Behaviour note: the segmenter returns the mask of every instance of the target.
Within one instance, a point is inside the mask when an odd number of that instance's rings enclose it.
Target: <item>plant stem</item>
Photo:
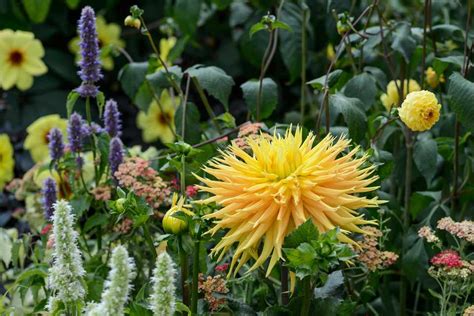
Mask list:
[[[146,222],[143,226],[144,237],[149,247],[152,254],[153,260],[153,262],[155,262],[157,257],[156,250],[155,246],[148,227]]]
[[[192,297],[191,298],[191,309],[192,315],[196,315],[197,313],[198,291],[198,285],[199,279],[198,281],[199,271],[199,258],[200,242],[201,241],[197,240],[194,242],[195,248],[194,246],[193,266],[192,268],[193,280],[191,292]]]
[[[273,44],[275,34],[275,30],[272,30],[269,35],[269,41],[261,62],[261,67],[259,78],[259,88],[257,96],[256,109],[256,121],[258,122],[260,119],[260,113],[261,99],[263,87],[263,81],[265,73],[265,65],[268,54],[269,55],[271,48]]]
[[[217,118],[211,107],[207,98],[201,86],[198,81],[195,77],[192,77],[192,80],[197,90],[202,102],[204,105],[207,112],[219,134],[222,134],[222,130],[219,125],[217,119]]]
[[[421,71],[421,76],[420,80],[422,90],[424,87],[425,80],[424,79],[425,68],[426,58],[426,51],[427,31],[427,26],[429,22],[429,10],[430,2],[429,0],[425,0],[424,3],[424,16],[423,35],[422,50]]]
[[[280,280],[281,278],[281,304],[285,306],[289,303],[289,296],[288,277],[288,268],[281,263]]]
[[[302,26],[301,35],[302,39],[301,56],[301,84],[300,97],[301,95],[300,102],[300,125],[304,124],[305,107],[306,97],[306,56],[307,46],[306,31],[307,9],[303,2],[302,15]]]
[[[311,304],[312,291],[311,286],[311,280],[309,276],[307,276],[302,280],[303,284],[303,301],[301,309],[301,316],[309,316]]]
[[[180,257],[181,279],[181,284],[183,303],[188,306],[189,306],[189,296],[188,289],[186,283],[188,276],[188,267],[187,256],[182,246],[182,237],[178,236],[179,257]]]

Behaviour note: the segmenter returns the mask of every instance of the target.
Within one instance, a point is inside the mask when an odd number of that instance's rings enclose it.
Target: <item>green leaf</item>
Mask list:
[[[186,305],[181,302],[177,301],[179,302],[176,302],[176,311],[184,313],[184,312],[188,314],[189,315],[191,315],[191,311]]]
[[[413,218],[415,219],[419,213],[429,207],[432,202],[437,202],[439,201],[441,196],[441,192],[439,191],[433,192],[429,191],[426,191],[422,192],[414,192],[410,198],[410,212]]]
[[[86,233],[95,227],[100,226],[102,226],[108,222],[108,217],[106,214],[100,213],[96,213],[87,220],[85,224],[83,229],[85,233]]]
[[[437,159],[438,152],[437,151],[437,144],[435,140],[431,139],[421,139],[416,142],[414,147],[413,156],[414,162],[418,169],[425,179],[428,187],[436,173]]]
[[[344,277],[341,270],[338,270],[330,273],[326,282],[322,287],[316,288],[315,287],[314,293],[316,298],[320,298],[323,299],[334,296],[334,295],[338,293],[339,288],[344,285]]]
[[[129,98],[133,100],[138,90],[145,79],[146,74],[148,69],[148,62],[136,62],[125,65],[119,72],[118,78],[124,91],[129,97]]]
[[[453,73],[449,78],[449,85],[448,89],[449,103],[453,111],[456,113],[459,120],[463,125],[472,131],[474,131],[474,83],[469,81],[464,78],[458,73]]]
[[[10,237],[4,229],[0,229],[0,258],[4,263],[6,267],[8,267],[11,261],[12,257],[12,247],[13,245],[12,241]]]
[[[435,57],[433,61],[433,67],[435,71],[438,74],[442,74],[451,64],[453,67],[453,69],[457,70],[461,70],[463,66],[464,60],[464,56],[460,55],[450,55],[452,56],[440,57]]]
[[[354,98],[358,98],[362,103],[364,110],[369,110],[374,103],[377,93],[377,89],[375,80],[372,76],[364,72],[364,73],[355,76],[349,80],[346,84],[344,89],[344,93],[347,97]]]
[[[221,69],[217,67],[213,66],[203,67],[201,65],[197,65],[187,69],[186,72],[192,77],[197,79],[201,87],[218,100],[223,104],[226,110],[228,110],[228,101],[233,85],[235,84],[233,79],[229,76]]]
[[[146,75],[146,79],[148,80],[156,95],[160,96],[163,89],[169,88],[173,86],[170,80],[173,80],[178,87],[181,82],[183,74],[182,73],[181,67],[177,66],[171,66],[173,67],[168,67],[169,75],[166,73],[165,69],[161,69],[153,73]]]
[[[275,29],[280,29],[285,30],[291,32],[292,32],[292,28],[287,24],[281,21],[277,20],[275,20],[272,24],[272,28]]]
[[[285,2],[282,8],[280,22],[288,26],[288,30],[294,30],[291,32],[279,32],[279,50],[283,61],[290,74],[290,82],[292,82],[300,76],[302,64],[301,65],[302,49],[302,35],[303,23],[305,26],[308,22],[302,20],[302,7],[290,2]],[[305,31],[306,33],[306,26]]]
[[[394,34],[392,43],[391,48],[400,53],[405,60],[406,63],[409,63],[412,55],[416,48],[416,41],[412,34],[410,25],[405,22],[400,24]]]
[[[299,226],[285,238],[284,243],[284,248],[294,248],[298,247],[302,243],[312,241],[318,239],[319,233],[316,227],[310,218],[306,222]]]
[[[327,82],[328,88],[330,88],[335,85],[337,84],[338,80],[343,72],[342,70],[338,69],[329,73],[328,76]],[[323,90],[326,82],[326,75],[324,75],[320,77],[307,82],[307,84],[311,85],[314,89],[321,91]]]
[[[186,107],[185,120],[185,133],[183,141],[189,144],[194,144],[198,143],[201,139],[201,131],[199,123],[200,121],[200,113],[195,104],[188,102]],[[177,135],[182,135],[183,124],[182,123],[183,113],[184,111],[182,103],[176,111],[174,119],[175,121],[176,131]]]
[[[40,23],[44,22],[48,14],[50,8],[51,2],[51,0],[22,0],[24,8],[28,16],[32,22],[36,23]]]
[[[365,113],[360,109],[364,107],[359,99],[355,98],[350,98],[345,96],[341,94],[335,94],[330,96],[329,97],[329,103],[330,107],[334,108],[337,112],[342,114],[345,121],[349,128],[349,132],[350,136],[354,141],[358,142],[364,137],[367,126],[366,122],[367,120]]]
[[[80,0],[67,0],[65,1],[69,9],[73,9],[77,8],[77,7],[80,2]]]
[[[264,78],[262,82],[262,93],[260,107],[260,119],[264,119],[270,116],[275,109],[278,101],[278,91],[277,84],[270,78]],[[246,103],[251,114],[255,117],[256,113],[257,101],[259,89],[259,80],[253,79],[248,81],[241,85],[241,88],[243,92],[243,96]]]
[[[71,83],[79,85],[80,81],[77,75],[77,69],[75,65],[74,58],[70,53],[62,51],[58,49],[52,49],[46,48],[44,60],[46,64],[51,71],[59,76],[63,79]]]
[[[402,266],[404,271],[409,279],[413,280],[417,279],[422,271],[426,271],[426,269],[428,258],[424,245],[423,239],[419,238],[414,244],[407,252],[403,257]]]
[[[264,30],[268,29],[267,25],[261,22],[259,22],[251,26],[249,33],[249,36],[252,38],[253,35],[258,32],[262,30]]]
[[[104,93],[99,91],[99,92],[96,97],[96,101],[99,113],[99,116],[102,117],[102,115],[105,103],[105,97]]]
[[[153,99],[153,95],[147,82],[143,82],[141,86],[139,88],[133,100],[133,103],[142,111],[147,112],[150,105]]]
[[[69,118],[73,111],[74,106],[79,96],[78,92],[72,91],[68,94],[66,104],[67,113],[67,117]]]
[[[174,18],[183,33],[190,35],[194,34],[199,20],[201,8],[201,0],[177,0],[174,6]]]

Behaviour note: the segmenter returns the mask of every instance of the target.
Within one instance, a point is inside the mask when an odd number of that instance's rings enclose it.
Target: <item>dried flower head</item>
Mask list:
[[[383,235],[381,231],[374,227],[370,226],[366,226],[361,228],[368,233],[363,237],[363,240],[359,244],[360,247],[356,248],[355,250],[358,255],[357,259],[361,262],[371,271],[375,271],[381,269],[386,268],[392,265],[397,261],[399,256],[393,252],[387,251],[381,251],[379,248],[379,243],[378,239]]]
[[[218,311],[221,306],[226,304],[226,298],[222,296],[226,294],[230,291],[229,290],[226,285],[226,282],[222,275],[212,276],[214,277],[208,276],[205,278],[203,274],[199,274],[199,279],[198,288],[199,292],[204,293],[204,300],[208,303],[210,312]]]

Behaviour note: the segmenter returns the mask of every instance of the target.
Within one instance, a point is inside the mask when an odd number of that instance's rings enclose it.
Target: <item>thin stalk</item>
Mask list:
[[[285,306],[286,305],[288,305],[289,301],[289,289],[288,282],[289,272],[287,267],[283,265],[283,262],[281,265],[280,277],[281,281],[281,304]]]
[[[310,314],[311,300],[312,295],[311,280],[309,276],[307,276],[302,280],[303,284],[303,299],[301,311],[301,316],[309,316]]]
[[[301,56],[301,84],[300,97],[301,95],[300,102],[300,125],[304,124],[305,107],[306,99],[306,58],[307,44],[306,31],[307,9],[303,7],[302,12],[302,26],[301,35],[302,39]]]
[[[260,69],[261,67],[259,78],[259,88],[257,96],[256,109],[256,120],[259,121],[260,119],[260,113],[261,99],[263,87],[263,81],[265,73],[265,65],[268,54],[269,55],[271,48],[273,44],[275,34],[275,30],[272,30],[269,35],[269,41],[262,59],[261,65]]]
[[[187,256],[183,248],[182,243],[182,237],[178,236],[179,255],[180,259],[181,277],[181,284],[183,303],[188,306],[189,306],[189,297],[188,288],[186,284],[186,283],[188,276],[188,267]]]
[[[422,50],[421,71],[421,77],[420,81],[421,83],[421,87],[423,90],[425,81],[424,78],[426,58],[426,52],[427,32],[427,27],[429,23],[429,12],[430,2],[429,0],[425,0],[424,3],[424,16],[423,35]]]
[[[191,301],[191,309],[192,315],[196,315],[197,314],[198,292],[198,285],[199,279],[198,281],[199,269],[200,242],[201,241],[197,240],[194,243],[195,246],[194,249],[193,263],[192,272],[193,279],[192,283],[191,296],[192,294]]]
[[[187,100],[189,92],[189,89],[191,77],[188,75],[187,77],[185,94],[184,96],[183,105],[182,103],[183,108],[181,122],[182,127],[181,130],[181,137],[183,140],[184,142],[185,136],[185,131],[186,123],[185,125],[186,120],[187,104]]]
[[[219,133],[220,134],[222,134],[222,130],[219,125],[217,119],[217,118],[211,107],[207,98],[199,82],[196,78],[192,77],[192,80],[197,90],[202,102],[203,103],[208,114],[211,119],[211,120]]]

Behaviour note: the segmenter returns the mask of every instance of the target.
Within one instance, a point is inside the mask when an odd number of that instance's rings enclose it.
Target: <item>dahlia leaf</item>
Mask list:
[[[118,78],[124,91],[129,97],[129,98],[133,100],[139,88],[145,79],[146,74],[148,69],[148,62],[138,62],[136,63],[130,63],[126,65],[121,69],[119,73]]]
[[[351,98],[358,98],[362,103],[363,109],[366,110],[370,109],[373,104],[374,104],[377,91],[376,83],[373,77],[367,73],[363,73],[355,76],[348,81],[345,86],[344,91],[344,95]]]
[[[437,169],[436,167],[437,163],[438,150],[436,141],[432,139],[422,139],[416,143],[414,147],[413,159],[417,168],[426,180],[427,185],[429,185],[436,173]]]
[[[264,78],[262,84],[262,92],[261,101],[260,118],[264,119],[268,117],[272,114],[275,109],[278,102],[278,91],[277,84],[270,78]],[[260,84],[258,80],[253,79],[248,81],[241,85],[241,87],[245,101],[251,114],[255,116],[256,114],[257,101],[259,89]]]
[[[307,242],[318,239],[319,233],[317,229],[310,218],[308,220],[287,236],[284,243],[284,248],[294,248],[298,247],[301,243]]]
[[[474,131],[474,107],[472,106],[474,103],[474,83],[469,81],[464,78],[458,73],[453,73],[449,78],[448,96],[451,98],[449,103],[451,107],[456,114],[460,122],[472,131]]]

